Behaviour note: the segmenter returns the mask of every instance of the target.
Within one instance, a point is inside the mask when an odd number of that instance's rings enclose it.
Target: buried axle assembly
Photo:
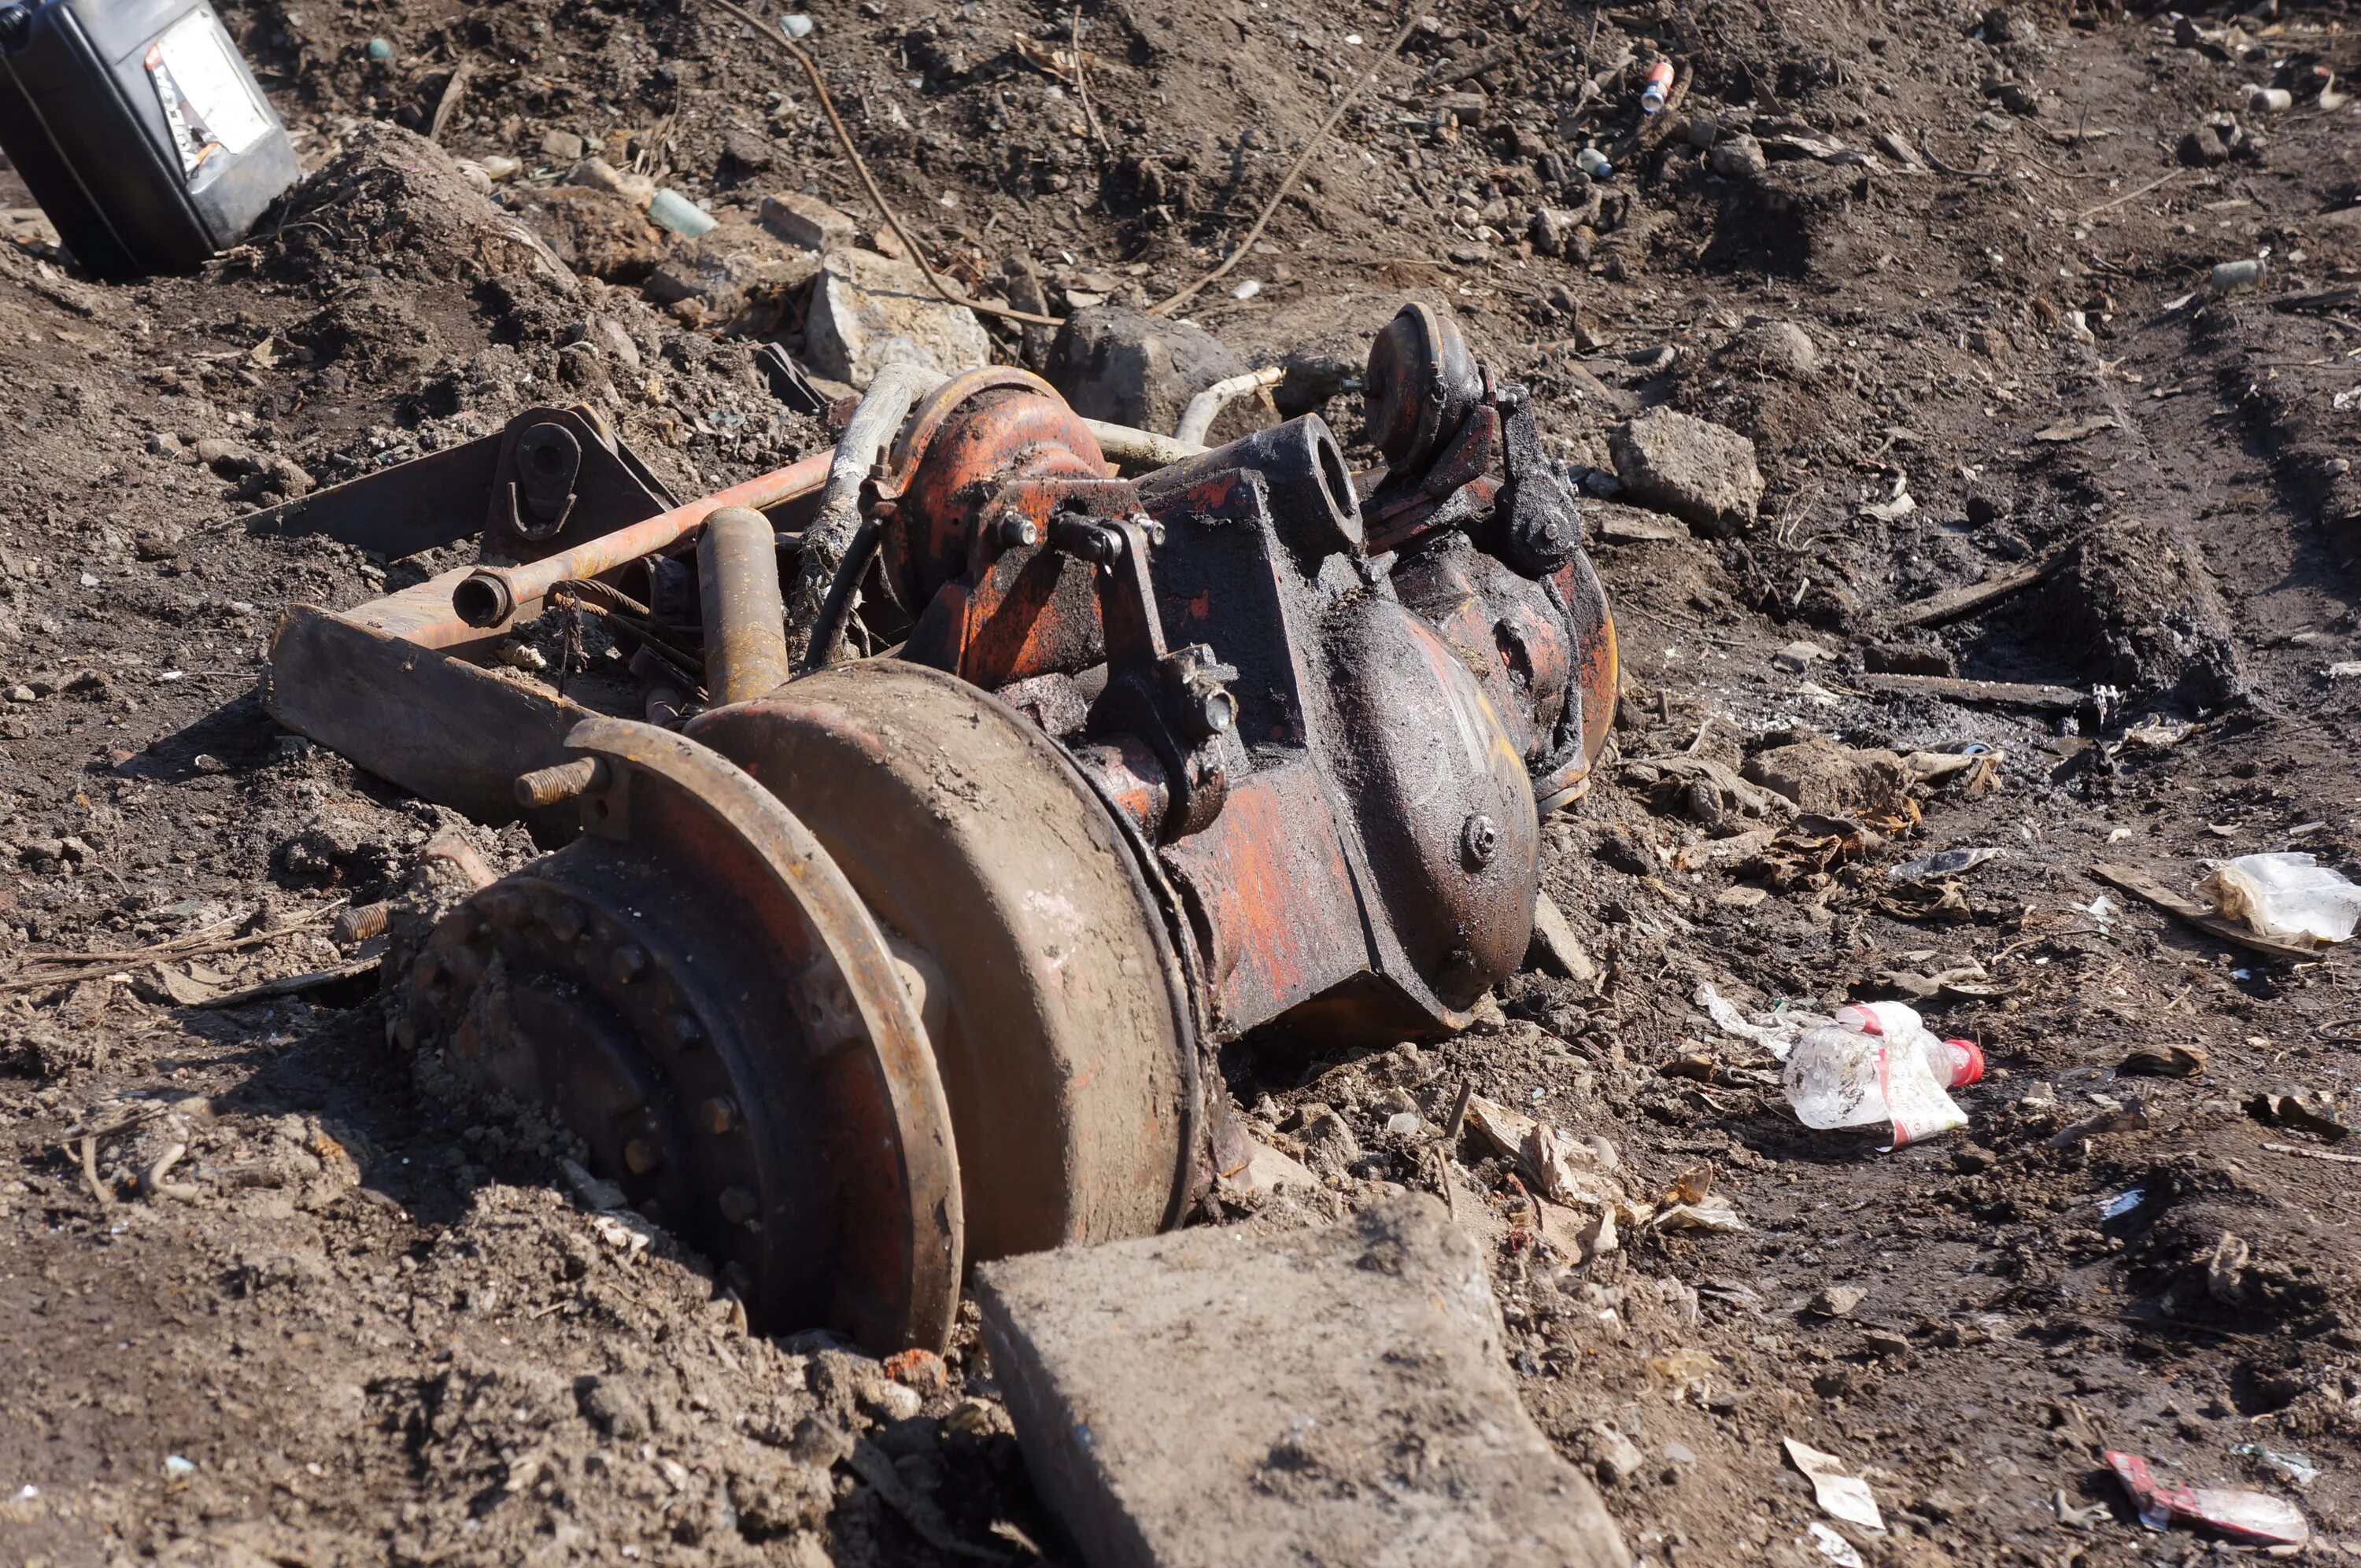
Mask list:
[[[1108,458],[1172,449],[1090,424],[1029,373],[987,368],[931,387],[883,377],[833,454],[680,507],[582,411],[533,411],[566,439],[511,432],[473,459],[493,486],[484,562],[346,613],[291,610],[273,641],[269,703],[276,718],[398,783],[491,821],[523,815],[556,850],[461,900],[404,959],[394,1033],[556,1116],[640,1208],[702,1248],[763,1327],[834,1326],[877,1348],[944,1343],[968,1262],[1175,1225],[1215,1178],[1245,1164],[1213,1047],[1270,1025],[1347,1044],[1447,1033],[1526,952],[1538,891],[1540,820],[1583,791],[1612,718],[1615,637],[1561,470],[1541,454],[1531,401],[1476,363],[1450,322],[1414,305],[1379,336],[1365,384],[1380,469],[1356,474],[1325,423],[1311,414],[1126,477]],[[505,632],[557,606],[592,613],[630,651],[638,693],[561,696],[475,663]],[[262,526],[385,528],[367,487],[432,488],[396,469]],[[811,585],[827,587],[815,615],[792,613]]]

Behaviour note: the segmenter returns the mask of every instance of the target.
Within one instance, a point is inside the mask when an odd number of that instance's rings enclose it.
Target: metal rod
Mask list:
[[[518,805],[529,810],[550,807],[599,786],[606,775],[607,764],[597,757],[587,757],[525,773],[517,777],[514,787]]]
[[[467,625],[489,629],[501,624],[561,582],[597,577],[641,557],[664,551],[695,533],[714,512],[731,506],[764,510],[814,493],[825,481],[833,453],[831,448],[809,455],[792,465],[705,497],[535,562],[513,567],[478,566],[451,593],[452,610]]]
[[[841,565],[861,528],[862,486],[904,428],[912,406],[948,378],[934,369],[898,362],[883,367],[849,419],[840,437],[818,506],[803,536],[803,547],[791,588],[793,620],[799,637],[816,627]]]
[[[697,549],[703,611],[705,674],[708,691],[716,705],[743,701],[770,693],[787,680],[792,673],[785,634],[775,529],[763,513],[744,506],[719,510],[707,518]]]

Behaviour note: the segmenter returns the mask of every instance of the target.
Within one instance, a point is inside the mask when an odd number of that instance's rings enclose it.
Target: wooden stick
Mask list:
[[[2033,566],[1975,584],[1956,587],[1905,606],[1887,621],[1893,628],[1905,629],[1942,624],[1972,613],[2044,580],[2057,571],[2066,559],[2062,552]]]
[[[2070,688],[2053,685],[1986,681],[1940,676],[1872,674],[1854,677],[1858,684],[1871,690],[1895,695],[1929,696],[1960,702],[1982,703],[2042,711],[2072,712],[2085,703],[2084,695]]]
[[[427,135],[429,140],[438,142],[449,121],[463,100],[472,73],[473,59],[469,57],[460,61],[448,79],[432,118]]]
[[[2103,862],[2093,865],[2092,873],[2099,879],[2223,940],[2286,961],[2314,961],[2323,956],[2319,949],[2281,939],[2265,937],[2224,917],[2206,906],[2177,894],[2137,868]]]

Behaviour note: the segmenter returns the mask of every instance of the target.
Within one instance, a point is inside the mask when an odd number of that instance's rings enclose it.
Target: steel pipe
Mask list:
[[[792,465],[714,493],[535,562],[511,567],[478,566],[451,590],[451,609],[466,625],[488,630],[505,625],[522,608],[535,604],[559,583],[597,577],[642,557],[664,551],[697,532],[713,513],[730,506],[764,510],[816,492],[827,479],[833,448],[809,455]]]
[[[1118,466],[1136,472],[1163,467],[1200,455],[1207,449],[1199,443],[1159,434],[1127,426],[1086,419],[1082,421],[1099,444],[1103,455]]]
[[[697,548],[703,615],[705,677],[708,694],[716,705],[747,700],[770,693],[791,674],[774,528],[763,513],[743,506],[718,510],[706,520]]]

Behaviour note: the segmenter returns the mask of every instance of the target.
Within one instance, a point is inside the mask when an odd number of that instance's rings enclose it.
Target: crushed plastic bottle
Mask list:
[[[1831,1025],[1806,1033],[1786,1058],[1783,1084],[1791,1106],[1803,1124],[1819,1130],[1891,1124],[1894,1148],[1966,1125],[1967,1117],[1947,1091],[1979,1081],[1985,1066],[1981,1049],[1970,1041],[1935,1037],[1915,1010],[1900,1003],[1880,1002],[1840,1008]]]
[[[1641,96],[1641,104],[1644,114],[1652,116],[1661,112],[1665,106],[1675,76],[1675,68],[1670,60],[1659,60],[1649,71]]]
[[[2309,852],[2289,851],[2242,856],[2218,865],[2206,885],[2224,917],[2242,921],[2259,935],[2333,943],[2349,940],[2361,918],[2361,886],[2319,863]]]

